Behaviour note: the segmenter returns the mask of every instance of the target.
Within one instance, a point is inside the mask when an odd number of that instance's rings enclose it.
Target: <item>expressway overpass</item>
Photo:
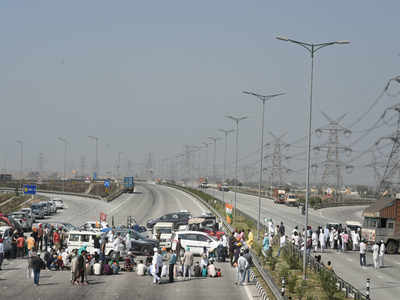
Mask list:
[[[359,262],[359,252],[354,252],[338,253],[333,250],[328,250],[328,252],[322,255],[322,259],[325,265],[329,259],[332,262],[334,270],[339,276],[353,285],[361,291],[365,293],[366,281],[367,277],[371,279],[371,299],[400,299],[400,255],[385,255],[385,267],[377,270],[372,267],[372,253],[367,253],[367,268],[361,268]],[[288,236],[296,225],[302,230],[304,222],[304,218],[299,208],[289,207],[285,205],[275,204],[269,199],[261,198],[261,222],[263,223],[264,218],[272,218],[275,225],[283,221]],[[347,221],[361,221],[361,216],[362,210],[367,206],[347,206],[315,210],[309,209],[309,223],[314,229],[321,225],[325,225],[330,222],[340,223],[344,224]],[[245,194],[237,193],[237,204],[238,208],[249,215],[258,217],[258,197]],[[234,191],[224,192],[225,202],[234,204]],[[208,189],[206,192],[222,200],[222,195],[224,193],[214,189]]]
[[[3,269],[0,273],[1,299],[111,299],[164,299],[168,300],[185,299],[199,300],[204,299],[217,299],[228,298],[234,300],[250,299],[257,294],[255,286],[238,286],[234,284],[236,274],[229,264],[216,263],[222,270],[223,277],[219,278],[194,279],[190,281],[180,281],[170,284],[153,285],[151,276],[138,277],[135,273],[123,273],[111,276],[89,276],[90,285],[77,287],[70,284],[71,271],[41,271],[40,287],[33,287],[33,279],[26,279],[27,260],[23,259],[16,260],[6,260],[3,264]],[[101,211],[111,216],[124,218],[128,215],[134,216],[139,223],[143,223],[149,218],[159,216],[169,212],[185,209],[191,211],[194,215],[198,215],[207,210],[191,196],[183,192],[168,187],[151,184],[141,183],[137,185],[136,193],[122,195],[110,203],[98,200],[75,196],[61,196],[67,208],[62,212],[45,221],[57,221],[69,222],[75,225],[79,225],[89,220],[97,220]]]

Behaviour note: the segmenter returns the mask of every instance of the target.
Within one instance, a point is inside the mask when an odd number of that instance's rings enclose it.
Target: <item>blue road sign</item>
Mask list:
[[[106,188],[110,187],[110,181],[106,180],[104,181],[104,185]]]
[[[28,194],[35,195],[36,193],[36,185],[24,185],[24,194]]]
[[[97,173],[95,171],[93,174],[93,179],[96,180],[97,178]]]

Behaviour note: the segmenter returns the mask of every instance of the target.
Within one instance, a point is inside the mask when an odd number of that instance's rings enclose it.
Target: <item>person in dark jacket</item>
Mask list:
[[[32,268],[34,276],[34,285],[38,286],[39,284],[40,272],[43,267],[44,269],[45,264],[44,262],[36,252],[34,252],[33,251],[32,256],[30,259],[30,267]]]

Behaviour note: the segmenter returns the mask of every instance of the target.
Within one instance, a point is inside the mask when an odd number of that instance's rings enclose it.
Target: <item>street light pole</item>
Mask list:
[[[95,140],[96,148],[96,157],[95,168],[96,178],[99,174],[98,173],[99,170],[98,169],[99,160],[98,162],[98,143],[99,137],[93,136],[88,136],[89,139],[91,139]]]
[[[221,139],[217,137],[208,137],[208,139],[212,140],[214,142],[214,146],[213,161],[213,180],[216,181],[216,142]]]
[[[58,136],[58,140],[59,140],[64,143],[64,162],[63,179],[63,192],[65,192],[65,185],[66,175],[66,171],[67,149],[68,142],[65,138],[59,137]]]
[[[117,180],[119,180],[120,176],[120,171],[121,155],[124,153],[122,152],[118,152],[118,158],[117,173]]]
[[[206,153],[206,172],[205,176],[207,179],[207,181],[209,176],[208,171],[209,171],[208,164],[208,146],[212,143],[203,142],[204,147],[205,145]]]
[[[305,216],[305,228],[306,232],[305,241],[305,246],[307,241],[308,229],[308,207],[310,191],[310,172],[311,160],[310,156],[311,150],[311,144],[312,122],[312,112],[313,90],[314,63],[314,56],[316,52],[322,48],[332,45],[345,44],[349,44],[349,41],[336,41],[316,44],[312,43],[307,43],[290,39],[286,37],[277,36],[277,39],[283,41],[290,42],[301,46],[307,50],[310,54],[311,58],[311,65],[310,88],[310,94],[308,112],[308,118],[307,122],[308,126],[307,131],[307,152],[306,191],[306,197],[304,206]],[[303,260],[303,279],[306,280],[306,268],[307,256],[306,247],[304,247]]]
[[[238,176],[237,171],[238,173],[238,162],[239,142],[239,122],[245,119],[247,119],[247,116],[240,117],[236,117],[230,115],[225,117],[233,120],[236,125],[236,145],[235,164],[235,184],[234,203],[234,217],[236,221],[236,216],[237,198]]]
[[[227,130],[223,129],[219,129],[219,131],[224,133],[225,137],[225,142],[224,159],[223,176],[223,186],[226,182],[226,171],[227,153],[227,140],[229,133],[231,133],[235,130],[233,129]],[[222,193],[222,199],[225,204],[224,196],[225,192],[223,190]]]
[[[16,143],[20,145],[20,174],[21,186],[21,190],[23,187],[23,157],[23,141],[21,140],[17,140]]]
[[[265,102],[279,96],[284,95],[284,93],[280,93],[267,95],[263,95],[247,91],[243,91],[244,94],[255,96],[258,99],[262,101],[262,119],[261,124],[260,153],[260,161],[259,182],[259,187],[258,208],[257,229],[257,239],[261,238],[260,237],[259,234],[260,230],[261,214],[261,192],[262,188],[263,168],[263,162],[264,132],[264,128],[265,106]]]

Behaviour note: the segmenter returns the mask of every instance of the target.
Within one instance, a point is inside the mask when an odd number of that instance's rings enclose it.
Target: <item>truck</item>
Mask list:
[[[124,177],[124,191],[127,193],[133,193],[135,188],[134,179],[134,177],[130,176],[126,177]]]
[[[299,205],[298,199],[296,195],[296,194],[288,192],[287,194],[286,192],[286,195],[285,204],[289,206],[293,206],[298,207]]]
[[[283,204],[285,203],[286,195],[286,191],[281,189],[274,189],[273,192],[274,203],[279,204]]]
[[[365,209],[362,214],[363,220],[361,231],[361,237],[366,241],[368,245],[371,245],[377,241],[382,241],[385,243],[387,254],[397,254],[399,250],[400,240],[400,193],[398,193],[393,197],[383,198],[379,199],[373,204]]]

